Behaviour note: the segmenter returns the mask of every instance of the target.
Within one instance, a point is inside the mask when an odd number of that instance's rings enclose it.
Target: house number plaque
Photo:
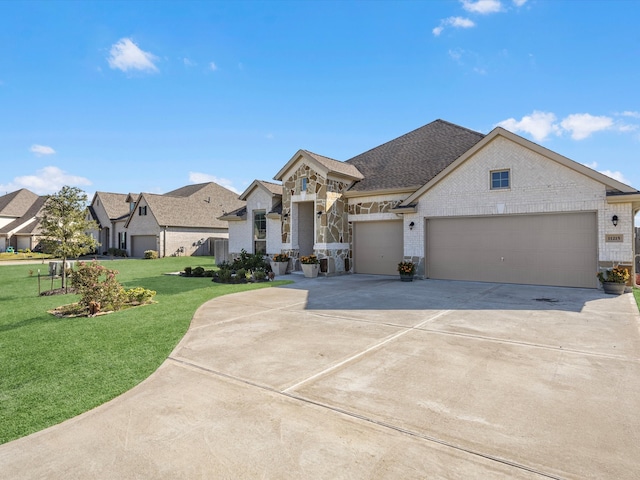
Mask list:
[[[606,234],[605,239],[606,242],[611,243],[620,243],[624,241],[624,235],[622,234]]]

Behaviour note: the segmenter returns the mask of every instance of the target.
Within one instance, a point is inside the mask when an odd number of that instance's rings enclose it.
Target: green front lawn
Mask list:
[[[640,312],[640,288],[635,288],[634,286],[633,293]]]
[[[172,257],[156,260],[117,260],[102,262],[108,267],[120,271],[118,278],[126,289],[139,286],[157,291],[157,304],[135,308],[93,318],[57,318],[47,313],[49,309],[76,301],[74,295],[38,297],[37,269],[47,273],[47,268],[35,265],[0,266],[0,444],[35,432],[91,409],[123,393],[142,381],[158,368],[185,334],[195,310],[207,300],[226,294],[288,283],[283,281],[257,284],[227,285],[213,283],[210,278],[185,278],[163,275],[163,273],[183,270],[185,266],[214,268],[213,257]],[[42,290],[50,289],[50,282],[42,280]]]

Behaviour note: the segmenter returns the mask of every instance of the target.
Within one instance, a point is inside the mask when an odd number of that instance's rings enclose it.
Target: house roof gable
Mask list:
[[[245,203],[238,199],[237,194],[213,182],[184,187],[163,195],[143,193],[139,196],[136,208],[143,198],[150,210],[149,214],[153,215],[159,226],[185,227],[196,228],[226,228],[228,224],[218,219],[226,212],[240,207]],[[126,224],[127,228],[136,216],[135,210]]]
[[[12,192],[0,197],[0,216],[13,217],[18,218],[24,215],[39,197],[38,195],[27,189],[22,189]]]
[[[40,221],[41,211],[48,198],[47,196],[36,196],[36,199],[25,213],[0,229],[0,234],[7,234],[11,232],[17,233],[18,232],[22,232],[26,226],[31,225],[29,232],[33,231],[36,225],[39,225]],[[34,224],[34,220],[38,221]]]
[[[364,178],[362,174],[355,165],[352,165],[304,150],[299,150],[273,178],[276,180],[282,181],[285,174],[299,162],[305,162],[310,164],[316,170],[326,175],[333,174],[353,180],[361,180]]]
[[[130,211],[129,200],[130,194],[125,194],[106,192],[96,192],[92,201],[91,205],[95,207],[96,200],[99,200],[102,207],[110,220],[117,220],[129,215]]]
[[[276,196],[282,196],[283,190],[282,185],[271,182],[260,180],[254,180],[252,183],[239,197],[240,200],[246,201],[248,197],[256,188],[260,188],[264,190],[273,197]]]
[[[637,190],[614,179],[598,172],[570,159],[500,127],[496,127],[481,140],[448,165],[440,172],[417,190],[402,202],[401,206],[408,206],[414,204],[418,198],[435,185],[441,181],[449,174],[491,142],[500,136],[531,150],[564,166],[582,174],[604,185],[610,190],[623,193],[638,193]]]

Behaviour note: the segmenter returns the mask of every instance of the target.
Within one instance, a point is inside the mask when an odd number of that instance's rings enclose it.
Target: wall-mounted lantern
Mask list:
[[[617,215],[613,215],[612,219],[611,220],[615,228],[616,226],[617,228],[618,222],[618,217]]]

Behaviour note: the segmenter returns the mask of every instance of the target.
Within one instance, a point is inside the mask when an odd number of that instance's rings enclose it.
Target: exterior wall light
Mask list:
[[[323,212],[322,211],[318,211],[317,214],[318,218],[319,217],[321,216]]]
[[[616,227],[618,223],[618,217],[617,215],[613,215],[612,220],[612,224],[613,222],[614,227]]]
[[[415,225],[415,224],[412,220],[409,225],[410,230],[412,230]]]

